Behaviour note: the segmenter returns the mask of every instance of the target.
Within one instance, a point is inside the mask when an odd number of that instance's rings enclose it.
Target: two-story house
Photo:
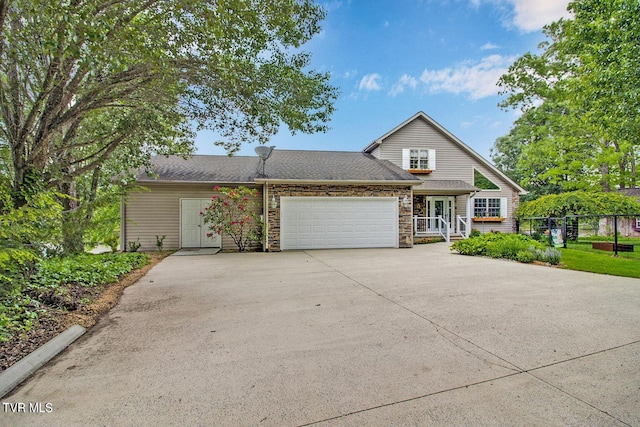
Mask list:
[[[234,243],[226,236],[207,236],[209,231],[200,214],[215,194],[214,186],[259,188],[260,195],[255,201],[256,209],[264,218],[262,250],[274,251],[300,249],[387,247],[412,247],[415,236],[466,236],[473,227],[482,231],[496,230],[510,232],[515,226],[511,215],[518,203],[518,197],[524,190],[428,116],[420,112],[368,145],[362,152],[287,150],[274,150],[265,162],[256,156],[219,156],[197,155],[185,160],[176,156],[157,156],[152,159],[153,172],[140,171],[136,182],[146,190],[130,194],[121,204],[121,247],[127,247],[127,242],[140,241],[142,251],[155,248],[156,236],[165,236],[164,247],[168,249],[210,247],[234,250]]]
[[[518,208],[519,196],[526,191],[477,153],[423,112],[418,113],[371,143],[364,151],[378,158],[388,160],[420,179],[421,184],[413,187],[413,202],[414,230],[416,235],[442,234],[442,230],[446,227],[451,235],[467,236],[470,229],[477,229],[482,232],[493,231],[508,232],[517,231],[513,213]]]

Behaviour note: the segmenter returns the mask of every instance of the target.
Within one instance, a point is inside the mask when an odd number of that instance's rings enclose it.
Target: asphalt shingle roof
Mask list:
[[[417,181],[415,177],[389,161],[377,159],[369,154],[360,152],[283,150],[276,149],[266,162],[265,176],[262,176],[262,165],[258,156],[234,156],[196,155],[187,159],[177,156],[156,156],[151,159],[156,176],[149,175],[143,171],[137,175],[137,180],[143,182],[158,180],[159,181],[225,183],[250,183],[262,178],[287,180],[332,181]]]
[[[422,184],[414,187],[414,190],[442,190],[463,191],[465,192],[480,191],[480,189],[462,180],[425,180]]]

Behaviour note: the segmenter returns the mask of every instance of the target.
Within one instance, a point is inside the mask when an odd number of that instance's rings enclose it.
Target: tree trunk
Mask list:
[[[82,253],[84,250],[83,236],[84,238],[84,219],[78,208],[78,203],[76,195],[75,183],[73,181],[61,184],[59,189],[62,194],[66,196],[62,198],[61,203],[63,207],[62,224],[62,243],[64,254],[73,254]]]
[[[601,174],[602,175],[601,184],[603,192],[610,192],[611,190],[609,179],[609,167],[607,164],[603,163],[600,168]]]

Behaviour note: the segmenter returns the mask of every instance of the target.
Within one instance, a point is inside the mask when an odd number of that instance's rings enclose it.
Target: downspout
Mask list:
[[[472,216],[471,201],[474,196],[480,192],[478,191],[474,191],[469,194],[469,196],[467,202],[467,221],[468,223],[466,228],[465,229],[465,238],[469,238],[473,222],[472,220]]]

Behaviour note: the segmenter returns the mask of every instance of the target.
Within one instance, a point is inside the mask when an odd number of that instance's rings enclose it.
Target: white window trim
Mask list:
[[[436,149],[423,148],[412,147],[408,148],[402,148],[402,167],[404,170],[421,169],[432,170],[432,171],[436,170]],[[413,169],[411,166],[411,151],[415,149],[418,153],[418,161],[420,158],[420,151],[427,151],[427,167],[425,168],[418,167]]]
[[[472,199],[473,201],[471,205],[471,212],[474,217],[499,218],[508,218],[507,197],[501,197],[481,196],[479,197],[473,197]],[[493,217],[488,215],[489,211],[489,199],[496,199],[500,200],[500,208],[499,215]],[[475,203],[476,200],[482,200],[482,199],[486,200],[485,207],[485,215],[476,216],[476,212]]]
[[[476,167],[472,166],[471,182],[472,182],[475,187],[475,172],[476,170],[488,179],[497,186],[498,186],[498,189],[481,189],[481,191],[486,192],[497,192],[502,191],[502,187],[497,183],[493,180],[486,176],[486,174]]]

